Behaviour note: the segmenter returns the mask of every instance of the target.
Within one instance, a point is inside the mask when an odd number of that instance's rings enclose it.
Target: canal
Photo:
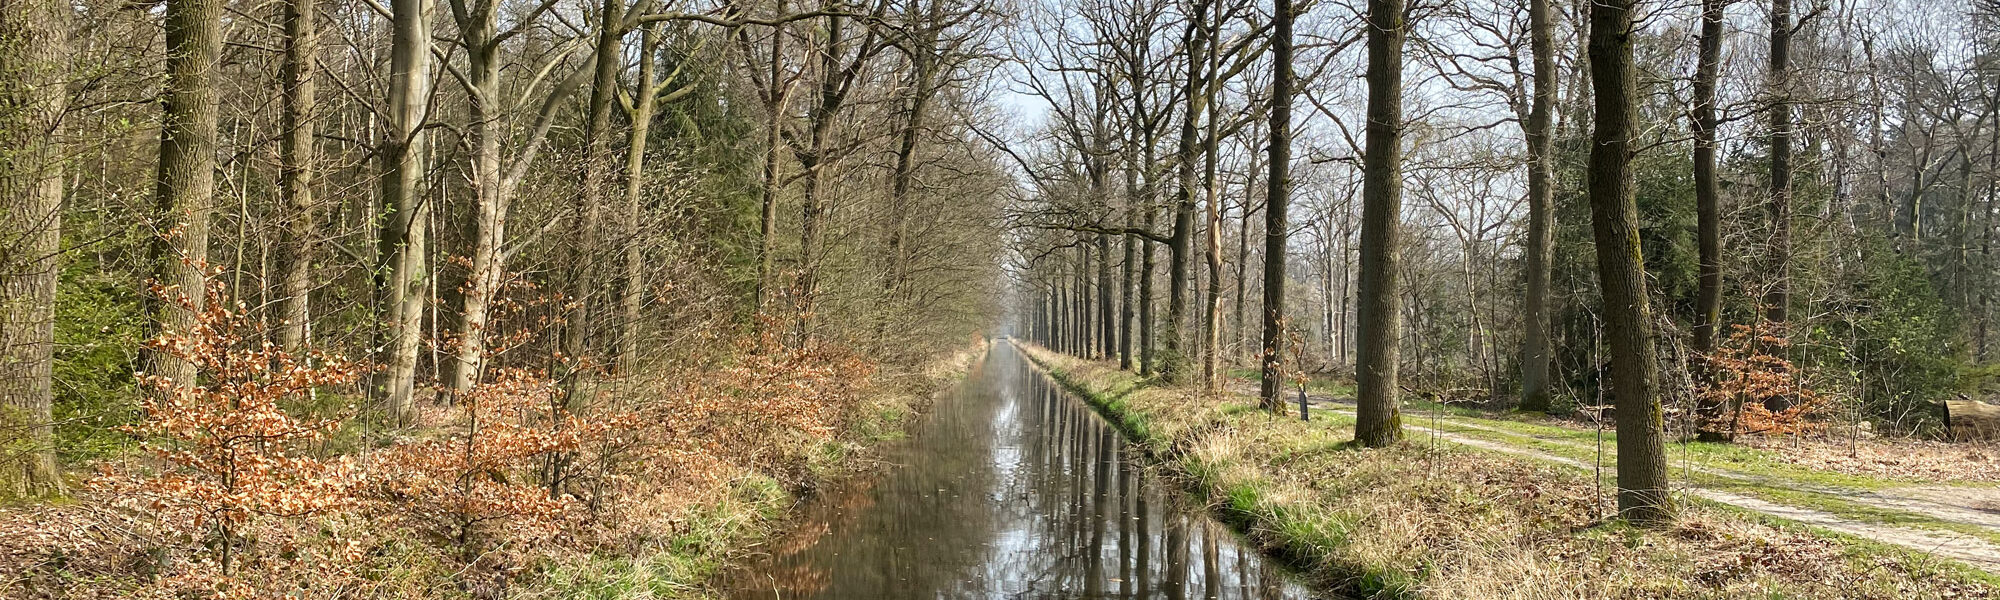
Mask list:
[[[909,438],[888,445],[880,454],[889,465],[877,476],[859,477],[818,494],[803,510],[791,534],[772,541],[765,555],[734,571],[728,579],[731,598],[796,600],[997,599],[1096,599],[1101,598],[1286,600],[1312,598],[1305,588],[1197,507],[1184,502],[1126,451],[1121,435],[1078,399],[1053,384],[1009,344],[1000,341],[963,382],[944,393]]]

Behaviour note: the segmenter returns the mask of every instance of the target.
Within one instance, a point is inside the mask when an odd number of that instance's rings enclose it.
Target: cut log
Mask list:
[[[1946,401],[1946,426],[1953,441],[1976,441],[2000,439],[2000,406],[1972,399],[1960,394],[1957,398]]]

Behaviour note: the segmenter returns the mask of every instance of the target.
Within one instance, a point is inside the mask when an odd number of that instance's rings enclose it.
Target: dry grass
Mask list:
[[[2000,446],[1993,443],[1951,443],[1916,439],[1880,438],[1851,440],[1839,429],[1822,435],[1798,437],[1746,436],[1738,441],[1744,445],[1772,450],[1780,460],[1809,468],[1845,474],[1905,480],[1948,482],[2000,482]]]
[[[1649,532],[1599,518],[1605,500],[1587,474],[1500,455],[1412,444],[1375,450],[1351,447],[1349,423],[1336,420],[1303,423],[1250,410],[1250,399],[1228,396],[1205,398],[1184,389],[1153,386],[1108,364],[1087,362],[1029,347],[1029,354],[1070,386],[1085,391],[1144,446],[1259,543],[1302,568],[1321,585],[1365,597],[1458,598],[1985,598],[1997,595],[1989,579],[1957,566],[1889,548],[1835,538],[1715,508],[1692,506],[1674,528]]]

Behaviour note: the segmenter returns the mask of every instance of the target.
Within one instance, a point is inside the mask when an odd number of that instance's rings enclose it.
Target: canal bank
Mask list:
[[[852,397],[826,399],[847,406],[834,428],[823,436],[796,435],[758,442],[755,447],[765,454],[798,457],[784,464],[717,469],[720,474],[684,479],[660,487],[691,497],[666,503],[677,507],[671,513],[639,516],[672,523],[637,550],[606,547],[539,566],[535,574],[503,597],[526,600],[545,598],[620,600],[711,600],[719,597],[718,574],[761,555],[778,537],[795,530],[803,510],[818,497],[851,481],[867,479],[886,469],[881,452],[905,439],[939,397],[964,379],[988,354],[993,344],[984,341],[921,364],[888,372],[870,371],[857,376],[867,379],[867,387],[851,391]],[[801,394],[830,394],[806,384],[783,379],[775,384]],[[742,448],[749,440],[724,440]]]
[[[1672,528],[1650,531],[1630,528],[1604,514],[1610,486],[1599,487],[1584,471],[1415,435],[1410,442],[1378,450],[1351,445],[1352,419],[1336,412],[1317,412],[1310,423],[1258,411],[1253,398],[1227,393],[1204,395],[1189,387],[1164,386],[1101,361],[1086,361],[1016,341],[1018,348],[1063,385],[1084,396],[1220,515],[1247,531],[1254,544],[1301,567],[1314,584],[1344,595],[1387,598],[1994,598],[1994,586],[1955,563],[1695,501]]]

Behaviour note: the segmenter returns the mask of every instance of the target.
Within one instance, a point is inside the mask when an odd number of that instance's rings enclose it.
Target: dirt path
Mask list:
[[[1766,476],[1697,465],[1676,465],[1676,469],[1701,473],[1715,482],[1680,480],[1685,493],[1720,504],[1955,560],[2000,575],[2000,547],[1979,537],[1958,532],[1866,522],[1815,509],[1794,506],[1719,488],[1716,483],[1743,484],[1773,487],[1817,495],[1881,511],[1912,514],[1963,526],[1976,527],[2000,537],[2000,489],[1942,486],[1918,486],[1880,490],[1866,490],[1807,485]],[[1464,446],[1587,470],[1597,465],[1525,445],[1459,434],[1427,426],[1434,424],[1465,428],[1577,449],[1595,449],[1569,440],[1484,425],[1475,418],[1453,416],[1407,419],[1404,426],[1410,430]],[[1308,394],[1314,408],[1353,417],[1351,400]]]

